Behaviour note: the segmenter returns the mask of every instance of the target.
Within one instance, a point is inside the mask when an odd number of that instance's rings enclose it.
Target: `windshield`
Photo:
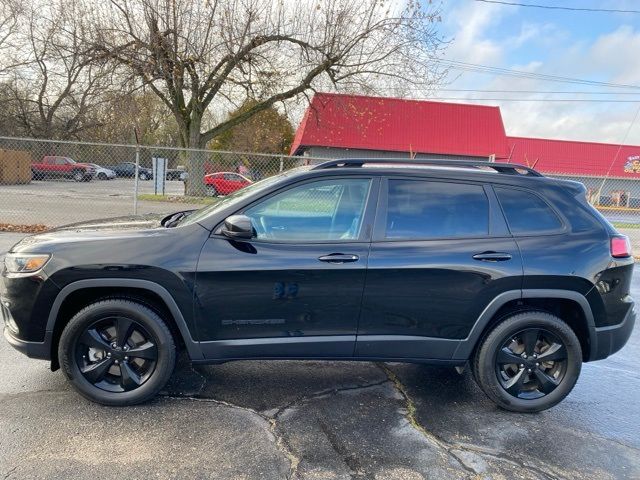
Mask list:
[[[266,178],[251,184],[230,194],[225,196],[215,203],[194,212],[184,217],[180,223],[182,225],[192,224],[220,210],[241,202],[242,200],[255,192],[268,187],[295,173],[308,170],[310,166],[302,166],[274,176]]]

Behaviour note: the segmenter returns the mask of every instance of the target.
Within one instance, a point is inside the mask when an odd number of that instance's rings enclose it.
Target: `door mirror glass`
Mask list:
[[[230,238],[239,239],[249,239],[254,236],[254,232],[250,218],[244,215],[233,215],[226,218],[221,233]]]

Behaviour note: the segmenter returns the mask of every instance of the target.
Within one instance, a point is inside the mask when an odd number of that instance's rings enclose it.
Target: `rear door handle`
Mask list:
[[[359,256],[354,254],[349,254],[334,253],[318,257],[318,261],[324,262],[338,264],[355,262],[359,260]]]
[[[502,252],[484,252],[473,255],[473,259],[481,261],[494,262],[503,261],[507,261],[511,259],[512,255],[508,253]]]

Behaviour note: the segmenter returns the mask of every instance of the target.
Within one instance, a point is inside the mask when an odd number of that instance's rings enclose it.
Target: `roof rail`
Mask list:
[[[538,177],[543,177],[543,175],[532,168],[518,164],[482,161],[446,160],[428,160],[418,159],[414,160],[400,159],[365,159],[349,158],[332,160],[315,165],[311,170],[317,170],[342,167],[361,167],[366,164],[380,164],[403,165],[410,167],[414,165],[466,167],[479,169],[490,168],[499,173],[514,175],[528,175]]]

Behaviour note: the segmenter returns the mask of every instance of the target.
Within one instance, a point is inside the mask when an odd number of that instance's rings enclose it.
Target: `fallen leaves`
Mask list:
[[[0,223],[0,232],[28,233],[39,233],[45,231],[49,229],[46,225],[40,224],[27,225],[17,224]]]

